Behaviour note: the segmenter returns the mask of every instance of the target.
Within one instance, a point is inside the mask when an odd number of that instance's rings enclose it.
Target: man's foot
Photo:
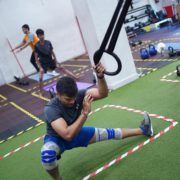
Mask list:
[[[149,137],[153,136],[153,129],[151,120],[148,113],[146,112],[144,112],[144,119],[141,124],[140,127],[140,128],[142,131],[144,135]]]
[[[52,74],[55,76],[57,76],[61,74],[59,73],[54,70],[53,72],[52,70]]]

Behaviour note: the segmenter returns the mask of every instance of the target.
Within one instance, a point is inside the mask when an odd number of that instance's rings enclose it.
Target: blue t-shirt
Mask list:
[[[52,127],[51,124],[54,120],[56,120],[60,118],[63,118],[66,122],[69,125],[73,124],[79,116],[82,110],[83,105],[83,101],[86,91],[87,90],[82,90],[78,91],[77,97],[75,102],[73,106],[74,107],[67,107],[63,106],[61,102],[59,101],[58,97],[53,98],[50,102],[48,102],[44,109],[44,112],[47,126],[46,130],[48,135],[57,136],[59,136]]]

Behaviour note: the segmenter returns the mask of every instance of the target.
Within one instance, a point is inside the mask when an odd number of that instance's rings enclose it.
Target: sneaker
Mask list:
[[[46,74],[52,76],[53,76],[53,75],[52,71],[47,71]]]
[[[52,72],[53,76],[57,76],[61,74],[59,73],[57,73],[54,69]]]
[[[54,70],[55,71],[47,71],[47,75],[56,76],[58,76],[60,74],[58,73]]]
[[[149,137],[153,136],[153,127],[151,121],[151,120],[148,113],[146,112],[144,112],[144,119],[141,124],[140,127],[140,128],[142,131],[144,135]]]

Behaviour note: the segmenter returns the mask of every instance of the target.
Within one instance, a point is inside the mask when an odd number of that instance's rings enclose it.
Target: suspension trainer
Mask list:
[[[106,53],[112,56],[116,61],[118,66],[116,71],[112,72],[109,72],[105,71],[105,74],[111,76],[117,75],[121,70],[122,68],[122,64],[120,59],[114,52],[114,51],[118,38],[120,32],[126,16],[129,8],[132,2],[132,0],[119,0],[119,1],[116,8],[110,23],[103,40],[101,45],[99,49],[94,53],[94,57],[93,57],[95,65],[99,63],[102,57],[103,53]]]

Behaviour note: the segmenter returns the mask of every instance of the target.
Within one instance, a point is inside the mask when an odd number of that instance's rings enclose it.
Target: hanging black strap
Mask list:
[[[120,72],[122,68],[122,64],[120,59],[114,52],[115,47],[117,42],[117,40],[123,24],[129,8],[132,2],[132,0],[119,0],[119,1],[116,8],[110,23],[103,40],[100,47],[95,53],[93,59],[94,57],[94,63],[97,64],[98,64],[102,57],[103,53],[106,53],[111,55],[112,56],[113,56],[116,61],[118,66],[116,71],[112,72],[109,72],[105,71],[106,76],[107,75],[112,75],[110,76],[116,75]],[[109,43],[108,47],[107,48],[108,41]]]

